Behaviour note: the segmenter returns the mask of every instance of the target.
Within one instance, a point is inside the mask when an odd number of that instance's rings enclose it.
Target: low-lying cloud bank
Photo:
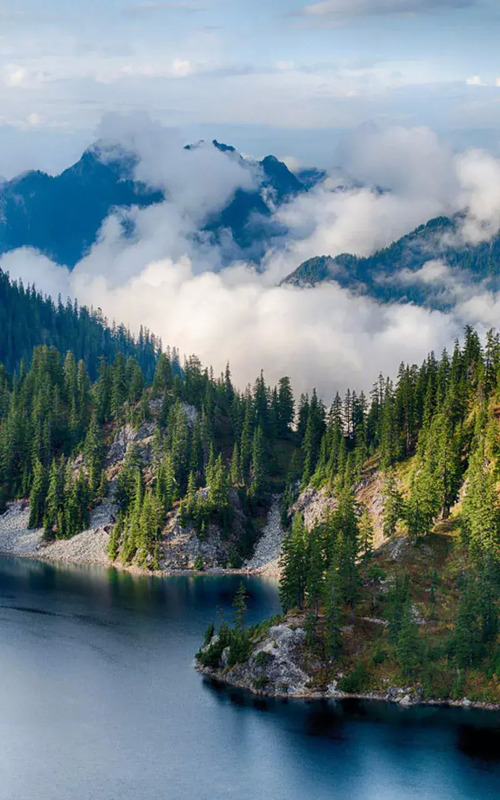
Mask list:
[[[263,368],[270,382],[288,373],[298,393],[316,386],[326,400],[349,387],[369,389],[379,371],[394,374],[401,360],[420,361],[429,350],[449,346],[467,322],[488,328],[500,319],[500,299],[486,291],[453,281],[445,265],[429,266],[419,278],[439,282],[439,291],[453,292],[453,311],[446,314],[406,305],[380,305],[368,298],[356,297],[332,283],[306,290],[276,285],[303,260],[316,255],[346,252],[367,255],[436,215],[464,211],[463,239],[474,242],[490,239],[500,228],[500,163],[483,151],[454,154],[428,129],[363,129],[337,152],[341,173],[275,211],[275,219],[289,228],[285,245],[267,254],[259,270],[240,261],[222,270],[220,245],[196,235],[206,215],[222,209],[237,188],[253,188],[255,164],[249,166],[208,146],[185,152],[170,132],[148,121],[107,119],[100,133],[105,141],[117,143],[138,154],[137,177],[146,183],[165,189],[167,199],[160,206],[125,213],[135,232],[132,238],[123,237],[122,213],[109,217],[90,253],[71,271],[26,248],[3,256],[0,268],[54,296],[77,297],[80,303],[100,307],[109,318],[124,322],[136,331],[142,323],[186,354],[195,353],[219,372],[229,359],[237,385],[243,386]]]

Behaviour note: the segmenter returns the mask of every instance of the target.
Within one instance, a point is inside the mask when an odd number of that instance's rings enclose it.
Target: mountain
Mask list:
[[[367,294],[381,301],[403,301],[444,309],[451,303],[442,283],[445,269],[440,267],[422,269],[431,262],[439,261],[448,267],[453,276],[474,284],[484,280],[491,289],[500,289],[500,234],[487,242],[475,245],[465,243],[460,234],[461,217],[443,217],[435,218],[367,258],[345,253],[335,257],[323,256],[307,259],[281,283],[302,287],[309,287],[333,280],[343,287],[360,294]]]
[[[0,254],[24,246],[36,248],[56,262],[73,267],[92,245],[103,222],[113,207],[147,206],[162,200],[160,192],[153,192],[131,179],[134,161],[131,157],[125,157],[106,162],[102,159],[99,149],[95,147],[86,151],[78,162],[57,176],[53,177],[39,171],[28,172],[0,186]]]
[[[57,262],[72,267],[84,256],[94,242],[102,223],[114,208],[146,207],[163,201],[164,195],[134,180],[133,173],[136,161],[134,156],[123,153],[111,159],[103,156],[101,145],[97,143],[84,153],[78,162],[57,176],[52,176],[39,171],[32,171],[0,184],[0,254],[22,247],[33,247]],[[225,210],[208,220],[203,231],[220,240],[223,229],[229,229],[235,242],[241,249],[249,249],[258,240],[257,257],[263,248],[263,239],[267,241],[284,231],[268,224],[272,207],[307,189],[305,185],[289,171],[285,164],[272,156],[268,156],[258,163],[262,180],[256,190],[251,192],[238,189]],[[239,157],[234,148],[214,140],[212,145],[229,157]],[[252,170],[256,164],[241,159]]]

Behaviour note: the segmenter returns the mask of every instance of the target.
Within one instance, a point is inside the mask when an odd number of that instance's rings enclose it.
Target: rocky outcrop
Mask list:
[[[374,547],[380,546],[385,540],[383,529],[383,517],[384,509],[383,488],[384,480],[383,475],[377,467],[366,471],[356,488],[356,495],[358,502],[367,508],[372,521],[374,533]],[[323,522],[330,511],[336,508],[337,502],[334,492],[325,487],[318,489],[307,487],[299,496],[289,512],[290,516],[297,512],[302,513],[305,525],[308,530]]]
[[[500,710],[500,703],[473,702],[466,698],[460,700],[440,699],[425,699],[420,688],[413,686],[390,686],[388,679],[382,680],[386,685],[381,691],[349,692],[341,690],[342,680],[346,676],[335,668],[335,664],[329,664],[327,671],[331,674],[330,682],[324,682],[326,664],[312,660],[305,645],[306,635],[300,620],[288,617],[285,621],[271,626],[252,643],[250,654],[244,661],[229,667],[229,646],[223,650],[217,666],[203,666],[199,653],[196,662],[196,667],[200,673],[219,682],[268,697],[289,697],[319,699],[340,699],[352,698],[383,701],[397,704],[403,707],[418,705],[447,705],[459,707],[473,707],[496,711]],[[210,643],[202,649],[201,654],[207,654],[213,646],[217,649],[218,637],[214,636]]]
[[[336,508],[337,502],[333,493],[324,488],[318,490],[308,486],[301,494],[289,511],[290,516],[298,512],[303,515],[305,526],[309,530],[325,520],[328,512]]]
[[[384,514],[384,499],[383,494],[384,478],[379,469],[373,469],[364,474],[356,489],[357,500],[366,507],[370,515],[373,527],[373,544],[375,548],[379,547],[385,540],[383,528]]]
[[[302,653],[305,639],[305,632],[302,627],[294,628],[287,624],[278,624],[271,627],[254,645],[247,661],[232,667],[226,666],[227,658],[226,650],[222,655],[219,668],[203,667],[198,660],[198,669],[204,674],[229,684],[258,693],[264,693],[269,696],[284,696],[303,697],[309,695],[308,685],[311,676],[304,670]]]
[[[106,462],[108,467],[114,467],[123,461],[129,448],[135,443],[138,447],[144,462],[148,462],[150,458],[150,448],[154,427],[154,423],[144,423],[136,430],[132,425],[128,423],[122,426],[117,432],[108,452]]]
[[[241,566],[241,562],[237,564],[238,557],[237,544],[241,540],[246,522],[237,491],[230,490],[230,498],[233,514],[233,518],[230,531],[224,534],[218,524],[209,524],[201,538],[192,524],[182,525],[179,508],[174,509],[169,515],[162,536],[160,568],[166,570],[176,570],[197,568],[212,569]],[[209,490],[205,488],[199,490],[199,495],[204,495]]]

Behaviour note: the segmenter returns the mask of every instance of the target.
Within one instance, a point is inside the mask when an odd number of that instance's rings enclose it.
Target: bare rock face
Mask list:
[[[379,547],[385,540],[383,530],[384,503],[383,496],[384,477],[378,469],[373,469],[364,475],[356,487],[356,497],[359,503],[366,507],[370,515],[374,532],[374,546]],[[337,500],[333,492],[325,487],[319,490],[308,486],[300,495],[289,511],[290,516],[297,512],[302,513],[306,528],[310,530],[325,520],[329,511],[334,510],[337,505]]]
[[[379,547],[385,540],[383,529],[384,513],[384,500],[383,495],[384,477],[377,468],[366,475],[364,475],[357,487],[356,494],[358,501],[364,505],[368,511],[370,515],[373,527],[374,539],[373,543],[375,548]]]
[[[241,539],[246,520],[242,510],[238,494],[235,490],[230,490],[230,497],[234,516],[231,531],[224,536],[219,526],[215,524],[209,524],[201,539],[193,525],[181,526],[179,509],[175,509],[169,514],[163,535],[161,568],[166,570],[185,569],[191,569],[200,558],[204,569],[224,568],[230,564],[235,550],[235,543]],[[198,490],[201,495],[207,492],[207,488]]]
[[[194,527],[190,525],[183,528],[179,523],[178,512],[174,512],[174,516],[167,522],[167,535],[163,545],[163,557],[160,563],[161,568],[166,570],[185,569],[192,569],[197,559],[201,558],[203,567],[209,569],[225,565],[227,557],[227,551],[221,539],[220,531],[216,525],[209,525],[203,541],[199,538]]]
[[[325,488],[318,490],[308,486],[300,495],[296,502],[290,509],[290,515],[300,512],[303,515],[305,527],[309,530],[325,520],[328,512],[336,508],[337,502],[335,496]]]
[[[154,429],[154,423],[144,423],[136,431],[132,425],[127,423],[118,430],[116,434],[107,456],[107,463],[108,467],[112,467],[116,465],[124,459],[128,449],[133,444],[137,444],[145,461],[148,460],[150,444]]]
[[[301,664],[301,651],[306,635],[302,628],[293,629],[283,623],[270,628],[268,638],[254,650],[248,662],[248,666],[254,686],[259,684],[259,678],[267,679],[266,692],[286,693],[290,695],[304,695],[307,691],[307,685],[311,677],[306,673]]]

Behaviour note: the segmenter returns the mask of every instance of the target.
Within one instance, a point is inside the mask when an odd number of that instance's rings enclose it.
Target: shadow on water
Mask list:
[[[348,698],[339,700],[319,699],[306,700],[289,698],[258,697],[244,690],[229,686],[211,678],[203,677],[203,688],[221,703],[227,703],[242,710],[252,711],[257,710],[284,717],[293,728],[307,737],[315,737],[338,743],[345,743],[349,738],[348,730],[361,725],[382,728],[379,735],[402,747],[411,747],[419,738],[438,748],[448,741],[454,749],[474,761],[494,765],[500,765],[500,716],[494,712],[472,708],[464,709],[444,706],[422,706],[403,708],[397,704]],[[464,723],[464,715],[468,716]]]

